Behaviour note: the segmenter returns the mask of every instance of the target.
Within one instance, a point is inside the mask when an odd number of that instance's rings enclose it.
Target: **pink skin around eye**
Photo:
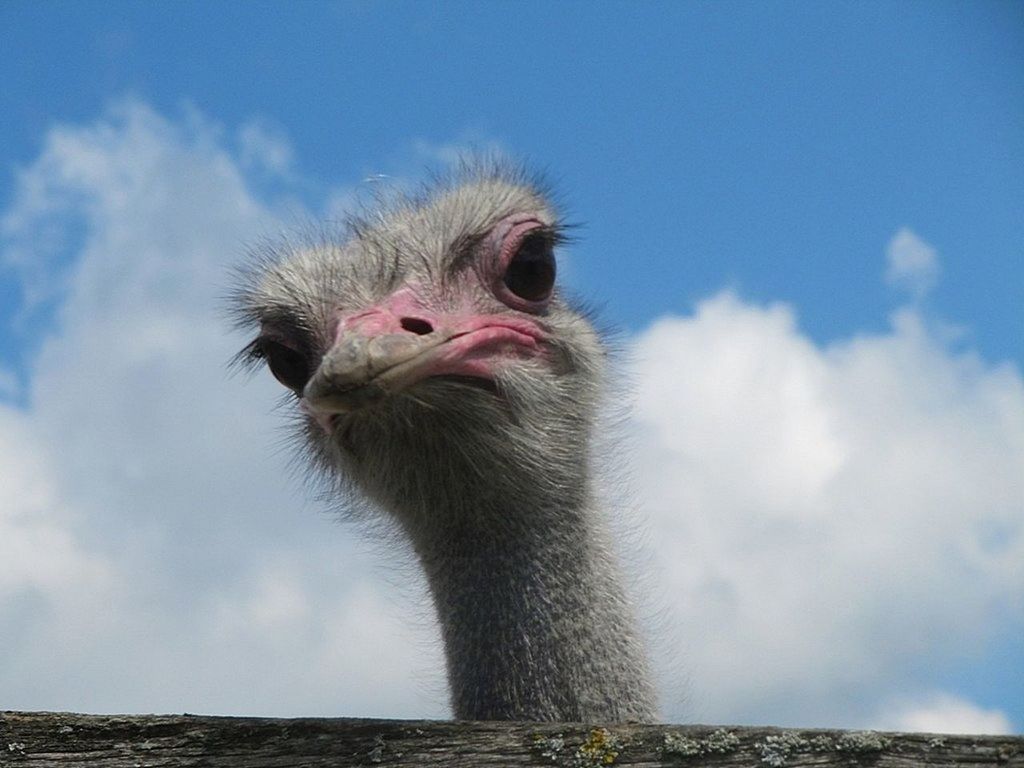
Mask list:
[[[545,226],[543,222],[533,216],[516,215],[501,222],[495,227],[493,236],[495,240],[494,245],[497,255],[493,262],[494,266],[494,273],[490,281],[494,293],[500,300],[512,308],[531,313],[539,313],[546,309],[550,296],[541,301],[530,301],[512,293],[504,283],[504,276],[510,262],[517,252],[525,237],[532,231]]]

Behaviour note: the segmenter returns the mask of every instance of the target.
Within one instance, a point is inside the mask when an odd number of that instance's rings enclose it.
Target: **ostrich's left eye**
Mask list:
[[[312,370],[306,357],[300,352],[272,339],[263,338],[258,343],[259,355],[266,359],[270,371],[281,384],[300,393],[312,375]]]
[[[540,302],[546,300],[552,292],[556,275],[556,265],[551,238],[545,232],[536,232],[525,235],[517,250],[508,263],[503,280],[506,287],[516,296],[529,302]]]

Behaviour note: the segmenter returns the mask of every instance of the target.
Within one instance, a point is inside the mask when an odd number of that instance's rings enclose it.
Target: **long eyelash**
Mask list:
[[[529,238],[536,238],[543,241],[544,244],[552,248],[559,245],[564,241],[558,229],[552,227],[542,226],[530,231],[523,239],[523,243]]]
[[[559,222],[553,225],[542,227],[542,229],[551,239],[552,245],[557,246],[571,244],[577,241],[577,236],[573,233],[582,227],[581,225],[569,222]]]
[[[566,225],[555,224],[553,225],[542,225],[530,230],[523,238],[524,242],[528,238],[536,238],[543,241],[549,247],[554,248],[572,242],[573,238],[566,232]]]
[[[574,242],[575,238],[570,231],[575,225],[559,224],[555,224],[557,225],[542,227],[540,231],[547,238],[553,247],[565,245]]]
[[[448,276],[458,273],[468,262],[477,257],[479,244],[485,239],[486,235],[480,236],[466,236],[456,241],[450,249],[455,254],[446,269]],[[551,225],[541,225],[530,231],[529,235],[542,238],[553,248],[573,241],[574,239],[566,230],[571,229],[576,225],[555,224]]]
[[[251,371],[259,366],[266,355],[261,344],[263,337],[259,337],[258,339],[254,339],[239,350],[239,352],[231,358],[228,366],[231,368],[240,368],[244,370]]]

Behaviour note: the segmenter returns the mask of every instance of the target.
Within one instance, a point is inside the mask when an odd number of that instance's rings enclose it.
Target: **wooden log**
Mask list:
[[[411,768],[442,766],[474,768],[528,766],[596,767],[601,766],[783,768],[787,766],[872,766],[876,768],[906,768],[919,765],[1024,768],[1024,737],[759,728],[664,725],[370,720],[366,719],[282,719],[180,715],[87,715],[67,713],[4,712],[0,714],[0,766],[43,768],[146,768],[169,767],[246,768],[407,766]]]

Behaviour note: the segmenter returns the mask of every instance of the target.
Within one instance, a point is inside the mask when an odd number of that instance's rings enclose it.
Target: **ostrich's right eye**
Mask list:
[[[503,280],[506,287],[516,296],[529,302],[540,302],[546,300],[551,294],[555,280],[556,268],[551,239],[543,232],[534,231],[524,237],[508,264]]]
[[[259,355],[266,359],[269,369],[276,379],[285,386],[298,392],[302,391],[312,374],[309,363],[305,355],[298,351],[272,339],[263,338],[258,343]]]

